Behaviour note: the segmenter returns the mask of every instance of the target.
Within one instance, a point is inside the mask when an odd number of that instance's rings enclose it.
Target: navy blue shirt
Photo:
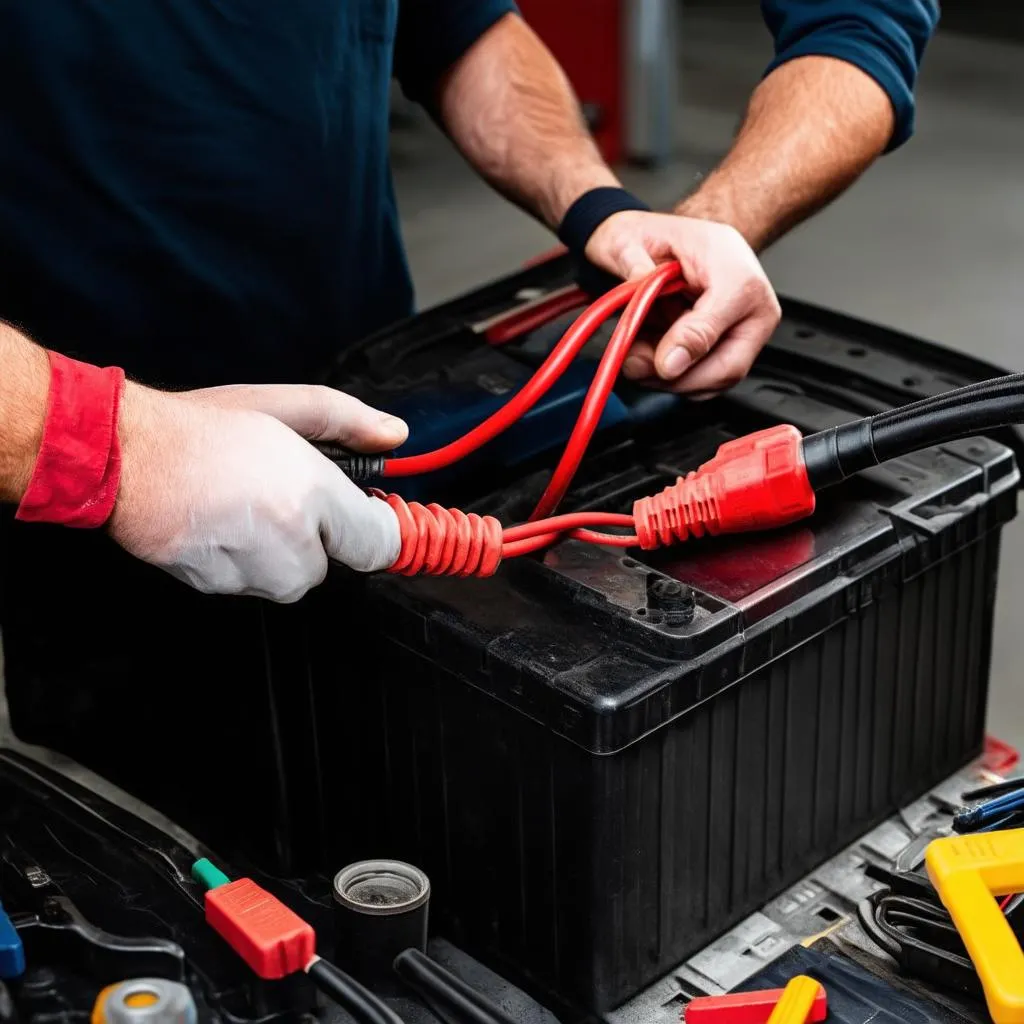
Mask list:
[[[118,364],[145,381],[172,386],[307,378],[346,343],[412,311],[412,290],[400,237],[388,156],[388,95],[393,72],[412,97],[428,98],[439,77],[487,28],[515,7],[511,0],[58,0],[0,0],[0,317],[18,324],[44,344],[95,362]],[[764,0],[764,12],[778,44],[775,65],[802,54],[830,54],[859,64],[888,90],[897,114],[896,144],[911,132],[916,68],[937,16],[933,0]]]
[[[412,291],[400,237],[388,163],[389,91],[394,69],[412,94],[424,94],[442,71],[496,20],[514,8],[511,0],[406,0],[399,18],[399,0],[0,0],[0,317],[18,324],[46,345],[96,362],[117,364],[149,382],[178,386],[241,380],[292,380],[306,378],[344,344],[411,312]]]

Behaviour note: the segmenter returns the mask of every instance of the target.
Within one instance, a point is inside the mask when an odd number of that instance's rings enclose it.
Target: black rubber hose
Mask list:
[[[502,1010],[454,974],[416,949],[408,949],[399,954],[394,961],[394,969],[401,979],[416,992],[440,1015],[451,1021],[456,1021],[460,1024],[514,1024],[513,1020]]]
[[[1007,389],[1011,390],[1021,387],[1024,382],[1024,374],[1018,373],[980,381],[948,391],[904,405],[885,410],[876,414],[880,419],[897,418],[928,409],[935,409],[949,405],[962,405],[974,397],[1005,393]]]
[[[922,412],[912,416],[873,424],[873,444],[878,461],[886,461],[927,447],[977,435],[989,430],[1019,423],[1024,419],[1024,394],[1008,394],[975,399],[960,406],[951,406]]]
[[[931,446],[978,435],[990,430],[1024,422],[1024,374],[1015,374],[973,385],[825,430],[804,439],[803,451],[809,479],[815,490],[837,483],[866,468]]]
[[[319,990],[351,1014],[361,1024],[404,1024],[401,1018],[379,998],[341,969],[322,959],[317,959],[307,969],[307,973]]]
[[[981,382],[876,414],[874,420],[878,426],[898,424],[921,418],[924,414],[936,414],[956,409],[967,412],[992,402],[1011,402],[1024,398],[1024,374],[1015,374]]]

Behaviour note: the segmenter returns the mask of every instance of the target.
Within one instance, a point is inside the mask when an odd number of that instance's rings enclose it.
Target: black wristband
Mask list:
[[[575,201],[567,212],[558,230],[558,238],[575,256],[582,256],[588,242],[593,234],[602,223],[617,212],[638,211],[650,212],[650,207],[641,200],[624,189],[615,187],[600,187],[588,191]]]

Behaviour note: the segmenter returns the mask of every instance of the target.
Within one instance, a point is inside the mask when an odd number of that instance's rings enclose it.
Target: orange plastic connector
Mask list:
[[[636,501],[633,511],[637,535],[643,548],[648,550],[686,540],[691,536],[745,532],[782,526],[811,515],[815,508],[815,495],[804,464],[801,435],[795,426],[781,425],[733,440],[721,446],[714,458],[658,495]]]
[[[981,981],[990,1014],[995,1024],[1024,1024],[1024,952],[994,898],[1024,891],[1024,828],[938,839],[928,846],[925,859],[928,875],[957,928]]]

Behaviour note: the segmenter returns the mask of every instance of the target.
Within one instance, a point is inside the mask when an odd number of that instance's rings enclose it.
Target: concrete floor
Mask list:
[[[1015,371],[1024,368],[1021,326],[1024,303],[1024,92],[1020,77],[1021,47],[941,33],[929,51],[920,86],[918,132],[910,144],[882,161],[864,180],[833,206],[767,253],[765,263],[779,292],[832,308],[974,353]],[[408,246],[421,305],[426,306],[495,277],[552,244],[550,235],[480,184],[432,127],[417,119],[394,134],[395,173]],[[770,40],[748,4],[686,2],[683,24],[683,72],[676,161],[658,172],[624,171],[626,182],[655,205],[667,205],[683,193],[724,153],[746,98],[770,56]],[[1024,533],[1016,523],[1006,531],[993,664],[992,731],[1004,738],[1024,745],[1024,698],[1016,667],[1016,634],[1024,625]]]

